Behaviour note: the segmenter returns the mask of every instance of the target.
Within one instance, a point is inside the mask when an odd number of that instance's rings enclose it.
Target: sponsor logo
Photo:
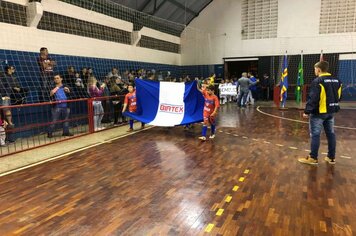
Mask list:
[[[172,113],[176,114],[180,114],[184,113],[184,106],[182,105],[165,104],[160,104],[159,109],[160,112]]]

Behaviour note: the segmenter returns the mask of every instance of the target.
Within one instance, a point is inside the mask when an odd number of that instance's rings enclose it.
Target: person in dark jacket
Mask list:
[[[320,134],[323,127],[324,129],[328,143],[328,153],[324,160],[331,164],[335,164],[336,142],[336,138],[334,130],[334,114],[340,110],[339,102],[341,97],[342,85],[340,80],[332,76],[327,72],[329,68],[329,63],[326,61],[320,61],[314,65],[316,78],[312,81],[308,99],[303,116],[305,118],[309,118],[309,126],[311,141],[311,151],[308,157],[298,158],[298,161],[305,164],[316,165],[318,164],[318,152],[320,144]]]

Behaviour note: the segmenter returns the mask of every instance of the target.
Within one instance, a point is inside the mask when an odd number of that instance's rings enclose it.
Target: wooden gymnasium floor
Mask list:
[[[197,140],[201,127],[200,123],[190,131],[185,131],[183,127],[167,128],[152,128],[121,139],[76,153],[55,161],[47,163],[0,178],[0,235],[204,235],[356,235],[356,110],[342,110],[336,117],[337,133],[337,164],[329,167],[322,159],[326,154],[321,154],[319,167],[303,165],[297,162],[298,157],[306,155],[309,148],[308,125],[299,121],[301,114],[298,110],[279,111],[271,108],[249,108],[241,111],[232,103],[221,108],[217,138],[204,143]],[[326,143],[323,135],[321,153],[326,152]]]

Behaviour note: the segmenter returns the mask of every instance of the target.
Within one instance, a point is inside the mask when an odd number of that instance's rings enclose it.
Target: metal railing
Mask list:
[[[127,121],[121,113],[124,96],[107,96],[109,97],[88,98],[78,99],[56,102],[48,102],[6,106],[0,106],[1,121],[12,121],[13,125],[8,124],[1,134],[1,138],[5,139],[5,144],[0,146],[0,157],[40,147],[100,131],[106,129],[115,127]],[[101,102],[104,112],[99,113],[95,113],[94,109],[93,102]],[[94,116],[102,117],[101,128],[95,130],[94,125]],[[53,119],[56,112],[62,112],[58,119]],[[64,111],[56,111],[54,109],[62,106]],[[69,112],[69,117],[66,119],[66,112]],[[69,128],[68,131],[64,128],[67,124]],[[11,113],[11,119],[9,119],[9,110]]]

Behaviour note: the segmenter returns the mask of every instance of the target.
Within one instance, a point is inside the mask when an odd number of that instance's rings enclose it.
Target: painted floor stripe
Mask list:
[[[234,134],[235,137],[238,137],[240,135]]]
[[[239,186],[235,185],[232,190],[235,192],[239,189]]]
[[[295,150],[297,150],[299,148],[291,146],[288,148]]]
[[[269,144],[272,142],[264,141],[264,143]]]
[[[240,177],[239,180],[241,182],[242,182],[246,179],[244,177]]]
[[[323,152],[322,151],[322,155],[327,155],[327,153]]]
[[[348,156],[343,156],[342,154],[341,158],[350,159],[352,158]]]
[[[229,203],[230,202],[231,202],[232,197],[233,196],[229,195],[225,198],[225,202]]]
[[[217,216],[221,216],[223,213],[224,211],[225,210],[220,208],[216,213]]]
[[[242,138],[247,139],[249,138],[245,136],[241,136],[243,137]]]
[[[205,229],[205,232],[210,233],[214,227],[214,224],[210,223],[210,225],[209,223]]]
[[[280,144],[276,144],[276,146],[283,147],[285,145]]]
[[[310,152],[310,150],[306,149],[303,151]]]
[[[259,106],[255,109],[262,114],[276,118],[286,120],[300,123],[309,124],[309,122],[293,119],[282,117],[274,115],[264,112],[260,110],[260,106]],[[336,128],[337,128],[349,130],[356,130],[356,128],[352,127],[336,126],[333,127]]]
[[[226,132],[226,134],[230,135],[232,133]]]
[[[224,132],[220,130],[219,132],[222,133]]]
[[[258,141],[258,139],[253,138],[252,140],[254,141]]]
[[[247,168],[244,172],[244,174],[248,174],[249,172],[249,170]]]

